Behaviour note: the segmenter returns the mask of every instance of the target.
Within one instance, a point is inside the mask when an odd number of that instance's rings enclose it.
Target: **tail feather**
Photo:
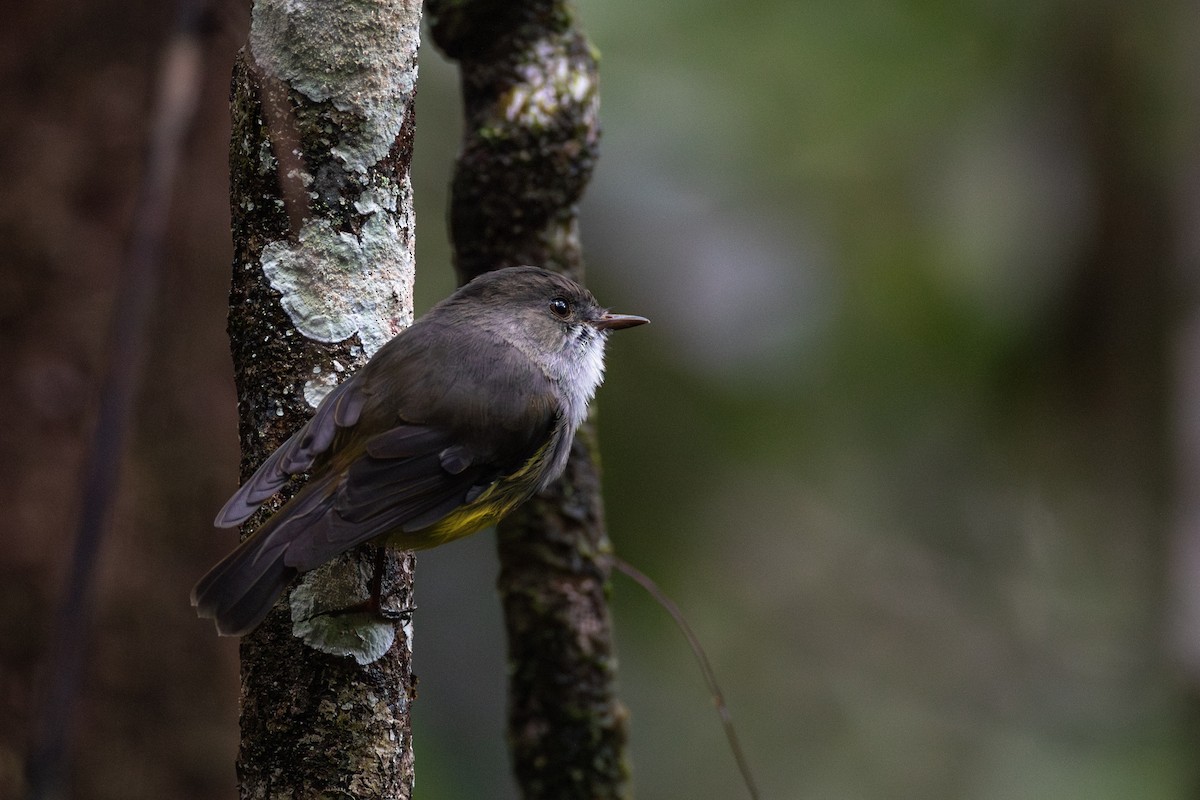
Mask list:
[[[278,597],[297,574],[297,570],[285,564],[286,542],[272,542],[269,538],[256,535],[248,539],[209,571],[197,584],[192,593],[191,600],[199,616],[213,619],[220,635],[241,636],[256,627],[268,614]]]
[[[333,498],[328,488],[338,477],[334,475],[310,483],[294,498],[264,523],[260,528],[217,564],[198,582],[192,592],[191,601],[199,616],[213,619],[221,635],[241,636],[253,629],[266,617],[278,597],[301,570],[289,556],[289,550],[299,543],[302,548],[311,536],[311,523],[330,510]]]

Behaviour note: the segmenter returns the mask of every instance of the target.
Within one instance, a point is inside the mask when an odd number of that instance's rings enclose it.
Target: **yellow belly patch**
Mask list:
[[[472,503],[458,508],[434,524],[418,531],[389,533],[383,537],[388,545],[400,549],[427,549],[471,534],[495,524],[510,513],[530,496],[536,487],[538,472],[535,467],[545,455],[548,445],[544,445],[540,450],[515,472],[493,483]]]

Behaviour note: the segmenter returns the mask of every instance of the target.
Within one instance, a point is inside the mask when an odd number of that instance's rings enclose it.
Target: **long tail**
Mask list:
[[[213,619],[220,635],[241,636],[253,629],[266,617],[278,597],[297,574],[297,570],[285,564],[287,541],[272,540],[267,530],[260,530],[240,544],[236,549],[217,564],[196,584],[191,595],[191,601],[199,616]]]
[[[335,474],[311,480],[300,492],[274,514],[232,552],[218,563],[195,585],[190,600],[200,617],[213,619],[220,635],[241,636],[250,632],[268,615],[276,600],[296,575],[332,557],[336,552],[321,552],[323,558],[311,565],[297,563],[294,551],[289,558],[289,551],[298,544],[302,550],[311,546],[311,528],[331,507],[333,499],[330,487],[338,479]]]

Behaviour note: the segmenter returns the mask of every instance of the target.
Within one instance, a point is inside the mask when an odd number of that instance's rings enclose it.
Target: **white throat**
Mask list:
[[[552,354],[543,368],[550,379],[556,382],[562,391],[566,406],[564,410],[569,430],[574,430],[586,417],[589,404],[603,379],[604,371],[605,334],[589,325],[572,331],[573,336],[560,351]]]
[[[580,425],[586,416],[588,407],[603,379],[606,333],[585,323],[571,330],[561,349],[553,352],[534,351],[528,346],[528,342],[509,338],[510,343],[523,351],[562,392],[567,429],[572,431]]]

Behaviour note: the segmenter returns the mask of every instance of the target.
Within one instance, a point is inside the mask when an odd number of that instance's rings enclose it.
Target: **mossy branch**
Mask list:
[[[460,64],[467,127],[453,182],[450,214],[456,266],[461,282],[487,270],[519,264],[543,265],[582,279],[583,263],[576,208],[595,164],[599,137],[596,53],[576,25],[567,3],[545,0],[429,0],[434,43]],[[611,548],[605,529],[594,427],[587,422],[578,434],[564,478],[500,525],[501,592],[508,638],[510,672],[508,730],[515,775],[525,799],[620,798],[629,796],[626,712],[615,696],[615,659],[608,599]]]

